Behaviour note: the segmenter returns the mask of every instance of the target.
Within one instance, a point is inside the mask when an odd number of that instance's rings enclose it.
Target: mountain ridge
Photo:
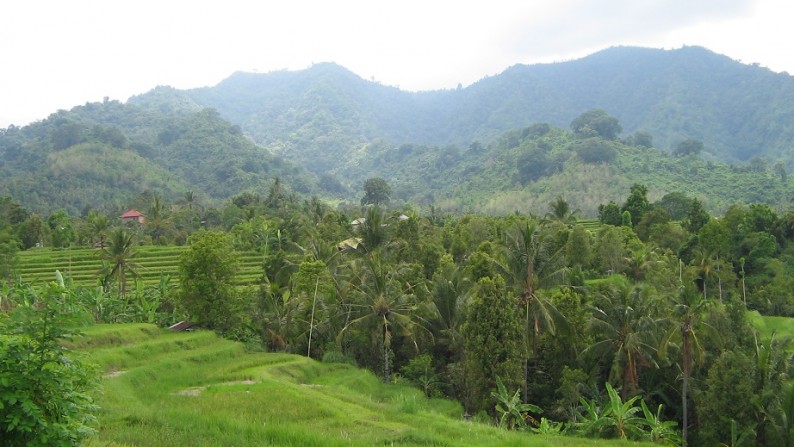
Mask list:
[[[776,73],[757,65],[746,65],[701,47],[687,46],[673,50],[632,47],[611,47],[577,60],[542,64],[515,64],[497,75],[488,76],[464,88],[409,92],[363,79],[351,71],[335,63],[319,63],[300,71],[280,71],[263,74],[236,72],[213,87],[180,91],[196,104],[217,109],[222,116],[243,129],[254,140],[279,152],[283,146],[295,156],[288,140],[306,126],[335,127],[343,138],[338,144],[351,148],[378,138],[399,143],[465,147],[476,141],[489,141],[505,131],[544,121],[564,128],[585,109],[602,108],[619,119],[626,133],[641,131],[653,135],[656,146],[670,150],[686,138],[704,141],[707,156],[729,162],[745,162],[760,156],[772,160],[784,159],[788,167],[794,166],[789,141],[794,140],[794,129],[787,125],[794,112],[794,79],[786,73]],[[309,143],[298,140],[306,156],[298,154],[301,162],[318,172],[326,170],[325,159]],[[149,95],[145,93],[129,99],[133,103]]]

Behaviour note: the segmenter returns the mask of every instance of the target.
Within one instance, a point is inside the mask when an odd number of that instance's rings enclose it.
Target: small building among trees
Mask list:
[[[119,216],[123,222],[136,222],[141,224],[145,224],[145,218],[143,214],[138,211],[134,209],[130,209]]]

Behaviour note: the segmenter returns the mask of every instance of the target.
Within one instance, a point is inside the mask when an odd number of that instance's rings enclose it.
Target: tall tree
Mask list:
[[[592,109],[583,113],[571,122],[571,128],[576,135],[580,137],[589,137],[598,136],[610,140],[614,140],[623,130],[616,118],[609,115],[606,111],[599,109]]]
[[[374,206],[386,205],[389,203],[392,192],[391,188],[384,178],[376,177],[374,178],[368,178],[364,183],[363,187],[364,191],[364,195],[361,200],[361,205],[376,205]]]
[[[627,284],[611,289],[597,296],[592,308],[591,328],[596,342],[585,349],[585,353],[612,359],[609,377],[610,382],[621,384],[621,393],[624,400],[627,395],[635,395],[639,387],[639,371],[642,366],[651,366],[656,364],[656,359],[660,321],[658,317],[658,303],[652,293],[651,289],[645,286],[631,286]]]
[[[646,212],[650,209],[650,205],[646,195],[648,191],[647,186],[640,184],[635,184],[631,186],[629,196],[621,208],[622,213],[628,211],[631,217],[631,221],[636,225],[641,221]]]
[[[690,289],[682,287],[677,294],[670,297],[673,313],[669,320],[672,324],[663,339],[659,349],[660,358],[666,357],[669,348],[674,346],[680,349],[680,359],[679,364],[682,374],[681,398],[682,406],[682,437],[684,445],[687,445],[689,424],[688,413],[688,400],[689,382],[695,362],[703,361],[704,350],[701,344],[699,334],[700,330],[710,328],[705,322],[705,317],[710,304],[704,296]]]
[[[359,301],[354,305],[358,316],[348,322],[340,334],[340,338],[350,327],[373,328],[377,331],[377,340],[382,354],[384,382],[391,383],[391,374],[390,361],[392,340],[395,334],[410,340],[415,344],[417,330],[424,330],[426,324],[414,291],[422,285],[408,282],[403,276],[404,271],[398,266],[390,265],[383,260],[378,250],[354,261],[356,275],[354,292]]]
[[[137,254],[135,250],[135,234],[126,228],[116,228],[111,234],[108,247],[104,248],[101,253],[101,258],[110,264],[110,270],[107,276],[109,278],[116,277],[118,285],[118,292],[120,297],[124,298],[126,295],[126,289],[127,275],[130,274],[137,276],[137,264],[134,260]]]
[[[527,354],[531,352],[533,357],[537,357],[541,332],[546,331],[553,335],[559,325],[566,325],[564,316],[556,309],[552,301],[538,291],[543,287],[563,283],[566,268],[564,264],[564,250],[560,247],[556,247],[553,240],[540,223],[533,219],[519,224],[509,232],[505,241],[505,264],[500,268],[504,276],[509,279],[509,284],[518,296],[524,319],[524,341]],[[523,400],[527,399],[529,360],[524,358]]]
[[[86,223],[91,239],[92,245],[97,245],[101,248],[105,248],[106,241],[110,227],[111,227],[110,222],[106,214],[94,211],[90,211],[87,218]]]
[[[500,377],[508,389],[516,389],[522,383],[519,363],[523,357],[521,320],[514,309],[517,303],[515,296],[507,290],[503,279],[497,276],[496,278],[482,278],[475,287],[467,308],[467,314],[463,329],[465,344],[467,376],[470,390],[466,405],[469,411],[477,411],[490,408],[487,402],[491,392],[497,388],[496,378]]]
[[[239,263],[229,236],[225,233],[217,232],[199,232],[190,239],[190,248],[182,253],[179,264],[180,302],[193,321],[206,327],[224,332],[233,329],[240,319],[241,303],[233,282],[239,268]]]

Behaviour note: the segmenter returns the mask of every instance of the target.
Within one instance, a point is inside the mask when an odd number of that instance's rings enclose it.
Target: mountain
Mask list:
[[[365,80],[339,65],[325,62],[300,71],[259,74],[237,72],[216,86],[185,91],[163,86],[121,102],[88,103],[22,128],[0,129],[0,196],[7,195],[34,211],[47,212],[64,208],[74,213],[92,206],[122,207],[144,191],[154,191],[173,201],[192,191],[201,202],[217,204],[244,191],[264,194],[277,177],[292,191],[331,199],[358,202],[364,180],[378,175],[391,184],[397,200],[449,210],[506,213],[515,211],[545,213],[550,202],[560,195],[588,215],[609,200],[621,201],[633,183],[645,183],[653,200],[675,190],[701,199],[710,210],[719,212],[736,202],[761,202],[783,207],[793,195],[786,171],[794,162],[790,144],[794,139],[794,78],[753,65],[746,65],[696,46],[666,51],[618,46],[575,61],[551,64],[517,65],[465,88],[412,93]],[[595,108],[617,122],[617,135],[601,135],[570,131],[572,121]],[[674,156],[670,150],[688,138],[703,142],[703,150],[696,155]]]
[[[237,73],[213,87],[177,92],[197,105],[214,108],[258,142],[318,172],[332,170],[363,144],[378,139],[396,143],[467,147],[474,141],[488,142],[504,131],[542,122],[564,127],[585,110],[599,108],[618,118],[626,134],[641,131],[652,135],[656,146],[670,150],[686,138],[703,141],[707,158],[738,163],[760,156],[770,161],[781,159],[790,167],[794,166],[790,143],[794,138],[794,79],[786,73],[776,73],[756,65],[746,65],[698,46],[667,50],[615,46],[579,60],[550,64],[516,65],[495,76],[485,78],[466,88],[425,92],[408,92],[362,79],[344,68],[330,63],[317,64],[303,71],[260,74]],[[149,93],[130,99],[132,103],[145,101]]]
[[[317,189],[315,176],[263,148],[244,136],[240,128],[220,118],[215,110],[198,107],[188,111],[185,101],[174,108],[145,108],[113,101],[77,106],[69,111],[60,111],[43,120],[21,128],[0,129],[0,196],[10,196],[31,210],[46,213],[63,208],[74,215],[93,207],[103,207],[114,211],[127,206],[134,197],[145,192],[154,192],[173,202],[190,190],[204,205],[214,204],[245,191],[266,192],[277,177],[295,191],[310,194]],[[168,92],[169,101],[173,100],[172,92]]]

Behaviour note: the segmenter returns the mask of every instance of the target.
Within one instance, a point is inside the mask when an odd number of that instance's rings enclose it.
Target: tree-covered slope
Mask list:
[[[720,213],[735,203],[765,203],[775,206],[787,204],[793,194],[788,176],[764,164],[742,167],[704,159],[696,155],[674,156],[662,150],[635,144],[632,138],[610,140],[599,137],[582,137],[570,131],[545,124],[536,124],[525,128],[506,132],[486,146],[475,144],[463,151],[451,146],[395,145],[379,142],[365,146],[358,155],[358,162],[345,164],[331,173],[337,177],[359,183],[368,177],[383,177],[391,186],[395,197],[409,202],[460,211],[477,211],[500,214],[518,211],[543,215],[552,201],[561,196],[585,215],[595,216],[599,205],[612,200],[618,202],[633,183],[647,184],[652,199],[657,200],[669,192],[681,192],[701,200],[709,210]]]
[[[240,128],[225,121],[213,109],[187,108],[183,102],[163,107],[164,102],[145,108],[113,101],[91,103],[66,111],[59,111],[45,120],[21,128],[13,127],[0,130],[0,173],[4,179],[0,186],[0,196],[11,196],[32,210],[46,212],[64,208],[74,215],[87,207],[125,208],[133,197],[145,191],[152,191],[172,201],[189,190],[206,203],[227,198],[245,191],[266,191],[278,176],[290,189],[305,193],[315,192],[317,183],[313,175],[256,144],[244,136]]]
[[[427,92],[408,92],[364,80],[336,64],[317,64],[305,70],[293,72],[282,71],[264,74],[237,73],[214,87],[174,92],[173,102],[189,107],[197,105],[213,107],[259,142],[318,172],[349,162],[348,155],[372,140],[442,146],[455,145],[464,148],[476,141],[487,142],[507,130],[545,121],[564,128],[585,109],[600,108],[619,118],[627,134],[640,130],[652,134],[657,147],[670,149],[689,137],[703,141],[710,157],[725,161],[745,161],[757,156],[792,164],[789,142],[794,138],[794,129],[790,124],[794,115],[794,81],[788,74],[775,73],[756,65],[746,65],[697,46],[666,51],[617,46],[578,60],[551,64],[517,65],[465,88]],[[136,103],[148,102],[152,94],[164,95],[162,88],[130,100]]]

